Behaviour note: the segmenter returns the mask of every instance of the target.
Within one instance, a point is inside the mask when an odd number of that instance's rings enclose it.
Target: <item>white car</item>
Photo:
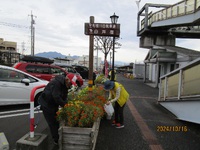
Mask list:
[[[30,103],[30,95],[33,88],[37,86],[43,85],[47,85],[48,83],[48,81],[39,79],[31,75],[24,72],[11,67],[0,65],[0,106],[5,105],[27,104]],[[39,96],[44,89],[45,88],[40,88],[35,91],[34,99],[34,103],[36,107],[38,104],[38,102],[37,101]]]

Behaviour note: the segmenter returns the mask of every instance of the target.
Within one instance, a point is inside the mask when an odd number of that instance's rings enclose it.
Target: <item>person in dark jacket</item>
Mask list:
[[[70,89],[71,84],[70,80],[66,75],[66,77],[62,75],[58,75],[48,83],[40,97],[38,101],[41,106],[42,111],[43,109],[43,114],[49,126],[51,133],[52,137],[54,140],[54,144],[58,144],[59,135],[58,132],[59,127],[59,123],[56,119],[56,113],[58,110],[58,108],[59,106],[64,107],[64,106],[67,102],[67,96],[69,87]]]

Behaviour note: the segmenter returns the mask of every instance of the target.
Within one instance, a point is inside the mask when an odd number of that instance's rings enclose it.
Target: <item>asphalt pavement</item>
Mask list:
[[[126,78],[121,74],[117,74],[117,81],[124,85],[124,86],[130,95],[130,99],[127,103],[124,109],[124,120],[125,128],[118,129],[111,125],[111,120],[107,120],[106,118],[101,119],[101,123],[100,126],[96,145],[95,150],[200,150],[200,125],[192,123],[181,121],[176,119],[176,117],[167,110],[157,103],[158,95],[158,88],[154,88],[146,84],[140,79],[130,79]],[[55,150],[59,148],[53,145],[48,128],[42,133],[49,135],[49,143],[48,150]]]

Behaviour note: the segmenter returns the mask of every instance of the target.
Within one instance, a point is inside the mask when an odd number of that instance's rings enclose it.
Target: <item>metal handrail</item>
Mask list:
[[[165,75],[160,77],[159,93],[159,97],[158,101],[176,100],[191,99],[199,98],[200,96],[199,83],[200,85],[200,74],[199,76],[200,70],[200,58],[196,59],[197,60],[192,61],[185,66],[179,68]]]
[[[194,13],[198,10],[200,9],[200,0],[188,0],[186,1],[184,0],[168,7],[158,11],[154,13],[152,13],[152,12],[148,14],[148,20],[146,23],[145,20],[147,18],[142,19],[141,22],[141,27],[140,31],[144,29],[145,27],[145,23],[147,26],[151,26],[154,22],[165,20],[182,16]]]

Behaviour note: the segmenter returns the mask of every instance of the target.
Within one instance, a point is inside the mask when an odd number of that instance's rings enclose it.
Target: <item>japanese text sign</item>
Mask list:
[[[106,36],[110,36],[119,37],[120,33],[120,24],[104,23],[85,23],[85,34],[87,35],[91,35]]]

